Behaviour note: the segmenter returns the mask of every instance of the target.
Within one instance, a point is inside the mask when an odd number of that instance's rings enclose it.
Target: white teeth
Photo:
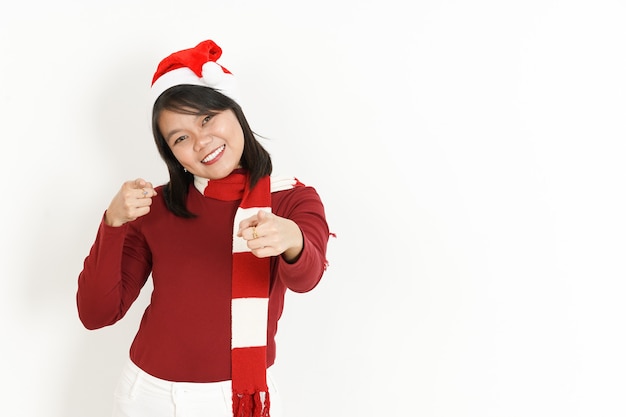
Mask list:
[[[204,163],[208,162],[212,160],[216,157],[225,149],[225,145],[223,145],[217,149],[212,153],[202,160],[201,162]]]

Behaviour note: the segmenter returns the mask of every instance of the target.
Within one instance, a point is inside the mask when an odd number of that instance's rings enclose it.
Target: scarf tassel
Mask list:
[[[234,417],[270,417],[269,411],[270,407],[270,403],[269,392],[256,392],[253,394],[233,394],[233,413]]]

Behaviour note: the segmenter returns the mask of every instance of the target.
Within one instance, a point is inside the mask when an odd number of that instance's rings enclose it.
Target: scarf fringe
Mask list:
[[[256,392],[253,394],[233,394],[233,417],[270,417],[269,411],[270,409],[270,399],[269,392]]]

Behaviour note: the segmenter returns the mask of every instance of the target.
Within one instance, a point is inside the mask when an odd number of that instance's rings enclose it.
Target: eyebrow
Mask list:
[[[165,135],[163,135],[166,142],[169,142],[172,136],[182,131],[182,129],[175,129],[169,132]]]

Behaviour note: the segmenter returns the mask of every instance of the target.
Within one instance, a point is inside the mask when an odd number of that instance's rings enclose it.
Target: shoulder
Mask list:
[[[273,193],[281,191],[289,190],[295,188],[302,187],[305,185],[295,177],[291,176],[285,176],[277,175],[270,177],[271,185],[271,192]]]
[[[303,211],[315,210],[313,211],[323,210],[323,205],[320,197],[316,189],[312,186],[304,184],[295,177],[277,177],[276,181],[272,176],[272,207],[275,214],[284,217],[288,217],[295,212],[305,210]]]
[[[164,198],[166,190],[166,185],[164,184],[156,187],[155,188],[157,195],[153,198],[152,203],[153,207],[154,206],[156,205],[165,207],[165,198]]]

